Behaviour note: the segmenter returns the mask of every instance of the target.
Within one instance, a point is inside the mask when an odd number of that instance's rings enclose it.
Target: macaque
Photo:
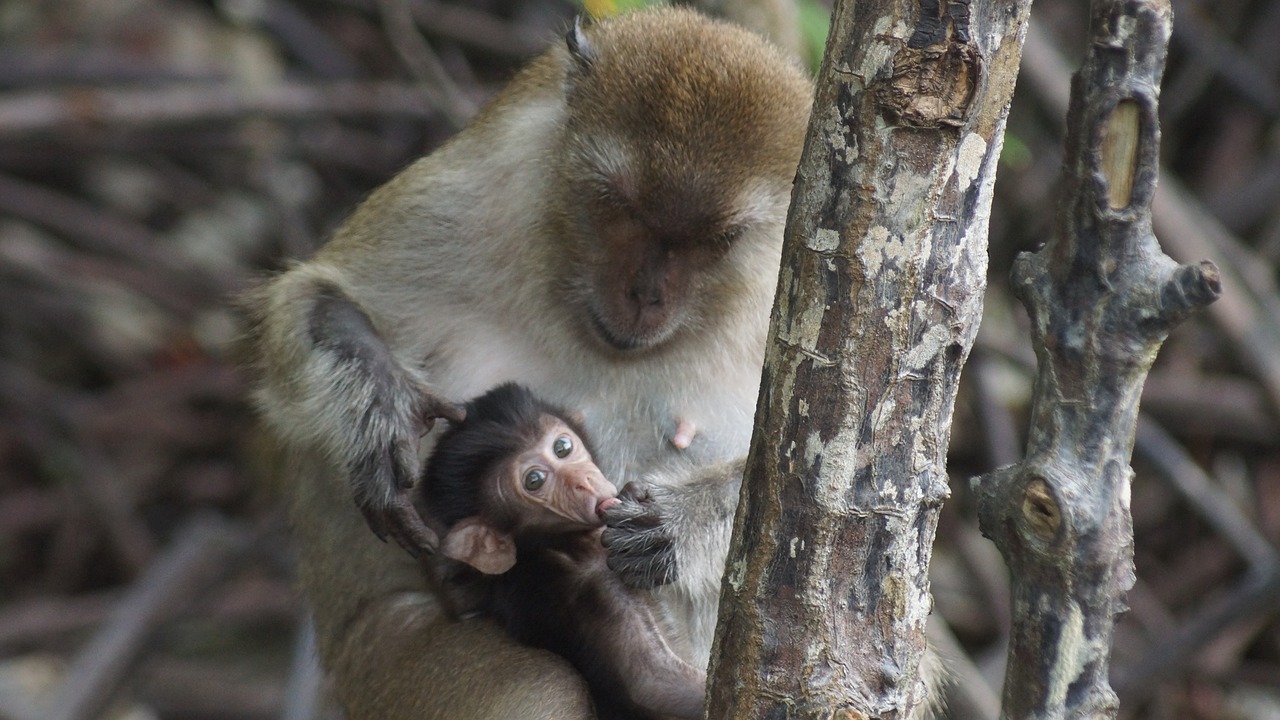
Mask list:
[[[467,403],[465,423],[452,425],[438,440],[423,475],[421,490],[426,511],[447,529],[439,551],[481,572],[479,599],[471,602],[475,610],[496,620],[516,640],[564,656],[586,680],[599,718],[638,720],[663,716],[700,719],[705,698],[706,674],[680,659],[665,642],[650,609],[609,571],[600,539],[604,512],[619,503],[616,488],[605,478],[592,459],[584,430],[568,413],[536,398],[527,388],[508,382]]]
[[[314,616],[321,659],[333,676],[336,694],[351,718],[507,718],[570,720],[592,718],[590,694],[579,672],[554,653],[517,644],[491,623],[470,619],[451,623],[424,584],[418,563],[396,545],[427,556],[441,541],[413,508],[413,488],[438,430],[428,434],[436,418],[461,419],[455,403],[507,381],[518,381],[551,403],[580,410],[604,475],[621,484],[646,479],[604,512],[609,565],[620,580],[650,596],[672,649],[693,667],[706,667],[740,479],[738,462],[748,450],[787,207],[812,100],[811,84],[798,64],[753,33],[682,8],[626,14],[570,29],[565,40],[531,63],[453,139],[372,193],[317,254],[268,282],[252,299],[256,405],[289,462],[283,485],[299,555],[301,583]]]

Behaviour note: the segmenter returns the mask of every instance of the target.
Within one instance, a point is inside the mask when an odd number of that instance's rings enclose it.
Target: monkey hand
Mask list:
[[[416,559],[422,552],[433,553],[439,545],[439,537],[425,523],[412,501],[411,494],[417,474],[416,442],[399,442],[389,441],[354,464],[350,479],[356,491],[356,502],[371,530],[385,543],[389,537]],[[464,410],[428,392],[422,392],[416,414],[422,433],[429,432],[436,419],[442,418],[454,423],[461,422],[465,417]]]
[[[618,492],[618,502],[602,514],[606,524],[600,540],[608,552],[607,566],[629,587],[640,589],[650,588],[669,583],[677,579],[677,569],[674,539],[662,501],[670,493],[660,486],[629,482]]]

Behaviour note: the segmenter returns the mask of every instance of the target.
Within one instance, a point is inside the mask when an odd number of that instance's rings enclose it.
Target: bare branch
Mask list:
[[[0,98],[0,136],[11,139],[32,133],[118,127],[136,130],[157,126],[201,122],[224,122],[259,115],[283,118],[345,116],[379,116],[392,115],[426,119],[437,116],[437,111],[416,85],[400,82],[341,82],[311,83],[288,81],[256,88],[227,83],[186,83],[157,88],[134,89],[85,87],[44,92],[17,93]]]
[[[1124,595],[1134,582],[1129,506],[1130,460],[1141,385],[1168,331],[1194,310],[1215,300],[1221,288],[1213,263],[1180,266],[1163,254],[1151,230],[1151,205],[1158,173],[1157,97],[1172,20],[1168,1],[1095,0],[1091,9],[1091,40],[1084,64],[1073,80],[1057,231],[1040,251],[1017,258],[1012,285],[1031,315],[1033,340],[1039,366],[1026,459],[974,480],[982,529],[999,547],[1013,573],[1013,620],[1002,715],[1013,718],[1114,717],[1119,704],[1107,681],[1114,617],[1125,609]]]

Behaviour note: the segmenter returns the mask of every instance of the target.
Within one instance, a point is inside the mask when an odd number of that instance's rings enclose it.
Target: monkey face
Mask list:
[[[755,277],[762,257],[776,256],[791,183],[799,157],[812,93],[804,74],[748,34],[709,32],[691,16],[655,33],[622,19],[574,33],[564,56],[566,115],[556,171],[552,267],[564,269],[557,279],[593,335],[617,351],[647,350],[705,329],[711,319],[733,314],[743,296],[744,277]],[[707,48],[707,52],[689,53],[689,47]]]
[[[644,162],[624,150],[624,142],[584,133],[571,155],[578,166],[569,169],[564,182],[577,185],[568,196],[586,200],[563,208],[559,243],[575,273],[564,284],[571,292],[569,304],[580,312],[590,334],[615,350],[634,351],[658,347],[686,330],[698,328],[703,318],[718,315],[740,285],[731,254],[742,237],[760,238],[745,231],[759,224],[757,192],[723,187],[713,175],[692,167],[697,159],[686,149],[671,149],[666,163]],[[770,195],[769,217],[779,214],[777,201]]]
[[[618,350],[632,350],[656,346],[667,340],[689,321],[692,307],[691,279],[706,261],[696,256],[703,254],[683,243],[680,238],[656,232],[636,212],[611,212],[598,223],[599,256],[595,262],[587,314],[593,331],[610,345]]]
[[[600,513],[617,503],[615,487],[603,477],[579,436],[560,419],[549,417],[543,433],[535,443],[515,458],[504,471],[503,484],[506,489],[505,495],[521,510],[518,514],[521,530],[542,532],[603,526]]]

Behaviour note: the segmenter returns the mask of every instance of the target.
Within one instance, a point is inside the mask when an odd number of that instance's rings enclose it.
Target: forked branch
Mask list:
[[[1038,252],[1020,256],[1013,269],[1013,288],[1029,311],[1039,369],[1025,460],[976,479],[981,528],[999,547],[1012,571],[1013,621],[1002,715],[1013,718],[1114,717],[1119,705],[1107,679],[1114,620],[1134,579],[1129,495],[1132,472],[1129,466],[1141,389],[1157,351],[1170,330],[1195,309],[1210,304],[1221,291],[1216,267],[1209,261],[1181,267],[1164,254],[1152,232],[1150,207],[1158,172],[1157,94],[1173,20],[1168,0],[1095,0],[1091,7],[1091,46],[1073,83],[1057,231]]]

